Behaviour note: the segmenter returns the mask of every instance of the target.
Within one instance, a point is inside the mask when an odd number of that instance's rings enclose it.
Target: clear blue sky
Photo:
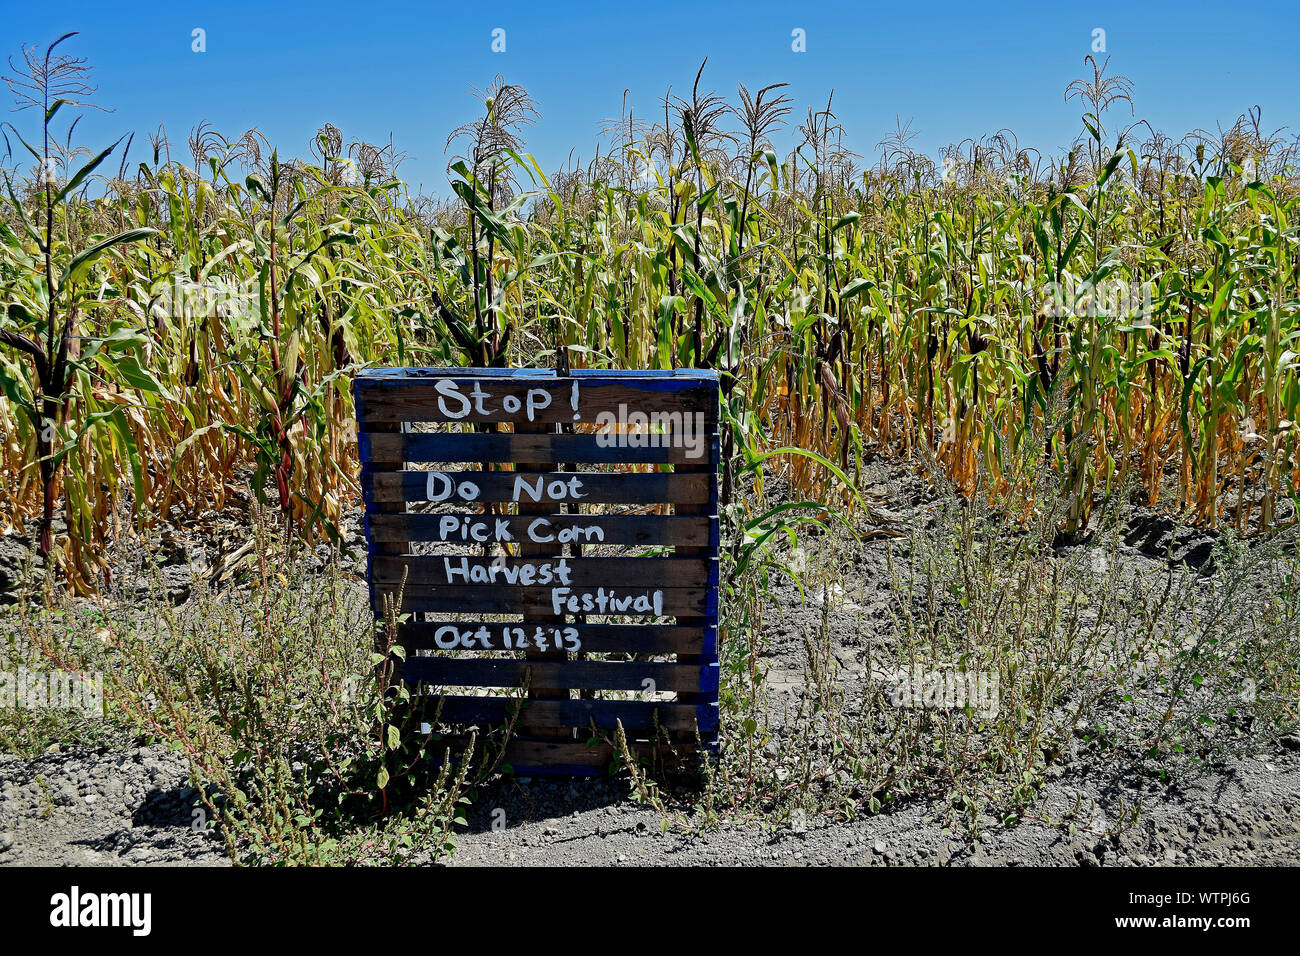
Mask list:
[[[871,154],[899,115],[920,133],[914,147],[933,155],[944,144],[1009,126],[1023,144],[1051,153],[1067,145],[1078,130],[1078,107],[1062,101],[1065,84],[1082,73],[1096,27],[1103,29],[1112,69],[1134,79],[1137,116],[1178,137],[1195,127],[1214,128],[1259,103],[1266,126],[1300,128],[1300,2],[1289,1],[1117,3],[777,2],[526,3],[282,2],[166,3],[65,2],[46,4],[0,0],[0,48],[8,55],[26,41],[43,45],[72,29],[82,32],[70,45],[95,63],[100,102],[116,110],[108,116],[88,115],[78,130],[89,145],[135,130],[134,160],[144,158],[148,133],[163,123],[178,144],[200,120],[231,136],[256,125],[286,154],[305,155],[312,132],[328,120],[347,137],[395,143],[410,156],[403,178],[446,193],[444,141],[450,129],[476,114],[467,87],[484,85],[498,72],[533,92],[542,115],[527,144],[548,172],[564,163],[572,147],[585,161],[592,156],[601,120],[618,116],[623,89],[639,115],[648,116],[667,87],[687,93],[700,59],[709,56],[704,85],[732,96],[739,81],[752,88],[787,80],[800,116],[809,104],[822,105],[830,88],[853,150]],[[506,30],[506,53],[491,52],[493,28]],[[206,53],[191,52],[194,28],[206,30]],[[805,30],[807,52],[792,52],[792,29]],[[27,113],[9,117],[28,130],[37,116]]]

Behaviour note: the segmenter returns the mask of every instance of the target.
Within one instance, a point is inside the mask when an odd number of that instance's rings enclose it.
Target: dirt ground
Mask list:
[[[627,781],[496,777],[477,792],[450,866],[897,865],[1207,866],[1300,864],[1300,738],[1291,734],[1254,753],[1221,760],[1193,775],[1172,780],[1114,764],[1092,744],[1080,744],[1061,762],[1050,767],[1041,798],[1016,826],[982,819],[978,839],[950,832],[925,800],[898,803],[880,814],[849,820],[811,819],[776,828],[733,824],[705,832],[661,831],[661,814],[630,799]],[[184,758],[162,747],[107,743],[92,748],[63,743],[30,761],[0,753],[0,865],[222,865],[227,862],[220,840],[199,831]],[[833,648],[843,681],[853,685],[871,665],[862,637],[886,628],[888,591],[884,540],[868,543],[851,575],[856,590],[839,595],[833,615],[856,624],[834,630],[843,641]],[[823,610],[788,584],[776,591],[781,608],[766,618],[764,655],[772,708],[780,712],[804,693],[801,630],[820,622]],[[1120,551],[1139,573],[1161,571],[1170,562],[1205,567],[1211,549],[1207,538],[1147,509],[1137,509],[1128,518]],[[930,521],[935,499],[915,476],[881,471],[873,489],[882,517],[901,527]],[[1140,802],[1138,823],[1118,831],[1111,824]],[[1036,819],[1074,818],[1077,825],[1065,829]]]
[[[992,826],[975,842],[946,834],[922,804],[846,823],[812,822],[804,830],[736,826],[701,834],[661,833],[659,813],[628,801],[626,784],[616,781],[507,780],[483,793],[470,814],[470,830],[459,835],[452,866],[980,865],[1121,866],[1178,865],[1300,865],[1300,740],[1275,752],[1237,760],[1180,788],[1163,788],[1149,781],[1101,780],[1067,772],[1049,784],[1039,812],[1062,816],[1079,800],[1094,801],[1100,814],[1122,801],[1143,800],[1144,812],[1138,825],[1115,839],[1081,831],[1074,835],[1030,821],[1008,830]],[[224,865],[227,861],[218,840],[191,830],[193,791],[188,788],[184,760],[158,746],[88,753],[61,750],[27,764],[13,756],[0,757],[0,861],[7,865]]]

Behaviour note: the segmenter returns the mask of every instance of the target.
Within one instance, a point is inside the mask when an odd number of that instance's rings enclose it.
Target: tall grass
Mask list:
[[[1227,130],[1172,139],[1129,117],[1131,85],[1092,60],[1065,100],[1082,107],[1080,139],[1064,157],[1042,157],[1005,131],[950,147],[937,162],[913,151],[903,127],[868,161],[848,151],[832,97],[789,130],[792,103],[779,86],[739,92],[736,106],[707,90],[702,66],[688,97],[665,96],[655,117],[625,113],[606,130],[610,144],[588,165],[547,174],[524,149],[523,132],[538,116],[528,93],[497,78],[478,95],[479,112],[451,136],[450,201],[411,194],[399,179],[400,154],[322,129],[307,160],[284,161],[254,130],[232,141],[200,126],[181,152],[159,136],[145,162],[63,176],[81,157],[66,137],[70,106],[26,127],[27,156],[13,126],[0,231],[0,523],[15,529],[56,501],[66,522],[49,547],[76,589],[93,590],[106,571],[97,556],[124,516],[139,524],[217,506],[244,481],[279,506],[287,532],[329,536],[357,489],[349,375],[363,364],[550,365],[562,349],[575,366],[619,368],[714,367],[724,376],[726,483],[770,449],[794,445],[836,462],[851,480],[864,453],[919,457],[965,493],[1014,501],[1026,516],[1041,504],[1008,464],[1029,454],[1064,478],[1063,533],[1080,534],[1103,497],[1134,482],[1146,501],[1246,531],[1291,521],[1300,469],[1294,424],[1300,412],[1295,141],[1267,131],[1254,111]],[[789,455],[766,463],[803,498],[850,503],[850,488],[814,457]],[[31,347],[66,333],[65,379],[46,381]],[[799,144],[781,157],[772,141],[788,134]]]

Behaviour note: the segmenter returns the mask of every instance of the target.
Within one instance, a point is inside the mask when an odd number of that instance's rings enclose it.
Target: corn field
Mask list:
[[[200,126],[182,147],[158,134],[143,151],[135,139],[89,150],[78,145],[68,117],[87,99],[86,63],[53,48],[26,52],[10,85],[23,109],[6,125],[0,255],[0,533],[38,526],[42,545],[78,592],[94,591],[106,572],[104,545],[167,517],[223,508],[238,489],[251,487],[308,540],[332,535],[359,495],[350,377],[365,364],[638,368],[713,367],[724,377],[728,493],[744,501],[737,476],[773,448],[806,448],[835,463],[851,482],[866,454],[916,461],[970,496],[995,495],[1030,514],[1048,473],[1064,504],[1062,534],[1081,534],[1102,497],[1121,492],[1208,525],[1254,532],[1292,520],[1300,470],[1298,143],[1249,113],[1229,129],[1171,138],[1133,119],[1130,83],[1091,58],[1062,103],[1080,116],[1080,138],[1065,156],[1042,156],[1005,131],[953,145],[936,160],[914,152],[905,126],[863,157],[850,151],[831,98],[799,115],[783,83],[727,100],[707,90],[704,66],[687,95],[666,95],[657,115],[610,120],[596,160],[547,174],[526,150],[527,128],[541,117],[527,92],[498,78],[476,94],[476,114],[449,137],[448,199],[413,194],[399,178],[400,152],[321,129],[305,160],[284,160],[256,130],[232,140]],[[793,455],[767,470],[800,497],[847,505],[851,490],[816,459]]]

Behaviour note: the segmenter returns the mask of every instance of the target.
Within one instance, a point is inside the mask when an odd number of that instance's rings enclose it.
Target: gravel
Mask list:
[[[10,754],[0,754],[0,864],[22,866],[75,865],[223,865],[227,863],[221,839],[193,828],[197,792],[189,786],[187,765],[182,756],[159,745],[144,747],[82,751],[55,746],[30,762]]]
[[[1292,736],[1174,783],[1141,771],[1119,769],[1088,747],[1051,769],[1041,797],[1024,818],[1012,825],[982,818],[977,839],[946,829],[932,805],[920,800],[890,806],[886,812],[851,820],[806,819],[779,829],[728,824],[702,833],[663,827],[660,814],[631,800],[627,781],[499,778],[478,790],[450,866],[842,865],[867,866],[1196,866],[1300,864],[1300,739]],[[79,748],[63,744],[28,760],[0,753],[0,865],[223,865],[227,863],[221,839],[195,825],[198,803],[183,755],[159,745]],[[833,651],[846,684],[861,682],[871,664],[860,635],[884,632],[890,615],[884,542],[874,542],[844,576],[855,592],[834,594],[838,613],[860,622]],[[766,626],[764,655],[772,706],[782,708],[804,693],[801,632],[822,618],[818,601],[802,602],[795,588],[785,589]],[[1128,516],[1122,537],[1124,557],[1153,573],[1182,562],[1206,575],[1214,574],[1210,536],[1186,529],[1160,513],[1138,508]],[[933,492],[917,477],[895,473],[880,478],[881,512],[908,526],[933,525]],[[11,579],[22,562],[21,541],[0,540],[0,580]],[[1136,825],[1107,836],[1113,822],[1140,801],[1142,811]],[[1068,817],[1082,807],[1072,827],[1051,823]],[[173,600],[185,599],[178,579]]]
[[[1121,813],[1123,804],[1142,798],[1144,813],[1136,826],[1115,837],[1079,830],[1072,833],[1032,820],[1008,828],[991,819],[975,842],[947,832],[931,818],[932,808],[918,804],[845,823],[813,821],[801,832],[736,826],[703,833],[661,832],[659,814],[628,802],[626,785],[602,781],[582,784],[536,780],[504,783],[480,798],[470,815],[470,831],[459,836],[452,866],[734,866],[1156,866],[1279,866],[1300,864],[1300,758],[1296,749],[1279,748],[1276,753],[1233,761],[1181,788],[1071,775],[1048,785],[1035,813],[1046,818],[1066,816],[1081,797],[1085,807],[1095,801],[1094,821]]]

